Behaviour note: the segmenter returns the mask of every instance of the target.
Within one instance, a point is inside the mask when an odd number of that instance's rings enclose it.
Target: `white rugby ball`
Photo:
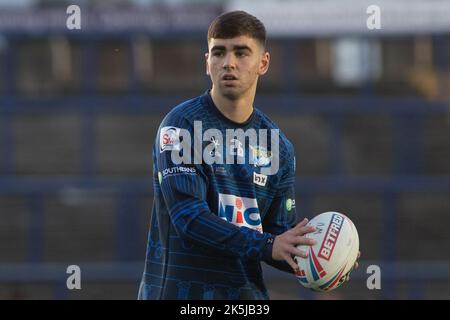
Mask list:
[[[347,275],[351,272],[356,261],[359,250],[359,240],[358,233],[354,224],[347,216],[337,212],[325,212],[315,217],[307,224],[315,227],[317,230],[304,236],[316,240],[316,244],[312,246],[298,245],[298,249],[308,252],[308,256],[306,259],[301,257],[293,257],[300,269],[296,274],[297,279],[304,287],[309,288],[315,291],[329,291],[337,288],[344,282]]]

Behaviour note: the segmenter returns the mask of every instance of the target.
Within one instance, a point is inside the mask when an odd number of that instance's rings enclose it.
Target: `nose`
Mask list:
[[[229,69],[234,69],[235,67],[235,58],[233,54],[234,53],[227,53],[224,58],[223,63],[223,68],[228,70]]]

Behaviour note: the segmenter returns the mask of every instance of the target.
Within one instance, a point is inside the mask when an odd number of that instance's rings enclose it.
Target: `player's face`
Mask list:
[[[229,39],[221,39],[213,38],[209,40],[208,47],[209,51],[205,54],[207,74],[211,77],[214,89],[219,91],[222,95],[231,99],[238,99],[238,98],[255,91],[258,77],[266,73],[269,65],[270,55],[257,40],[247,36],[241,36]]]

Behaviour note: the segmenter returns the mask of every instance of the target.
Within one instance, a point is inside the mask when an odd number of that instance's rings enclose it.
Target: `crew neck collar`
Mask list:
[[[220,119],[229,124],[235,127],[245,127],[249,125],[253,120],[255,116],[255,108],[253,108],[253,110],[251,114],[248,119],[244,122],[240,123],[234,121],[225,116],[217,107],[214,102],[211,96],[211,91],[209,88],[204,94],[205,99],[206,103],[209,107]]]

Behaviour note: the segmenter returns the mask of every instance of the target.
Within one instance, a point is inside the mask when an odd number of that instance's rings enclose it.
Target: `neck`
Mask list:
[[[211,90],[211,97],[214,103],[221,113],[226,117],[234,122],[239,123],[243,123],[248,120],[251,115],[253,111],[253,105],[255,93],[249,93],[237,99],[231,99],[223,95],[213,86]]]

